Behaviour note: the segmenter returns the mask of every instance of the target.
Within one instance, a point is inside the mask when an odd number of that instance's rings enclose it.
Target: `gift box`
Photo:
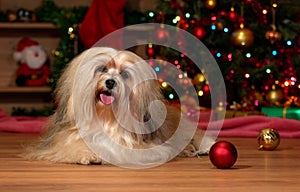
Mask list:
[[[298,107],[262,107],[262,110],[261,110],[266,116],[271,117],[277,117],[293,119],[300,120],[300,108]]]

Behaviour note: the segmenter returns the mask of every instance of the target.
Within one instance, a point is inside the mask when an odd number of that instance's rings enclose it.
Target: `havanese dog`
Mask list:
[[[215,140],[208,137],[204,137],[202,132],[185,117],[182,110],[169,104],[163,97],[155,72],[148,63],[135,54],[129,51],[120,51],[106,47],[94,47],[85,51],[71,61],[65,69],[58,82],[54,93],[57,104],[56,112],[50,117],[41,138],[27,148],[26,157],[32,159],[63,163],[92,164],[96,163],[122,165],[130,167],[134,166],[147,167],[166,162],[177,156],[184,156],[188,157],[195,156],[200,153],[207,153]]]

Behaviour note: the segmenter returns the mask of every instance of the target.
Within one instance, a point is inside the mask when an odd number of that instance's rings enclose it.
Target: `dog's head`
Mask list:
[[[148,63],[138,56],[128,51],[118,51],[112,48],[100,47],[96,47],[87,50],[71,62],[63,74],[58,84],[57,95],[61,108],[67,107],[67,114],[76,121],[86,124],[96,118],[106,121],[115,121],[116,119],[120,122],[128,122],[132,120],[131,117],[140,122],[148,121],[151,117],[149,110],[151,104],[153,108],[153,101],[162,100],[162,96],[156,78],[156,74],[152,68],[148,64]]]

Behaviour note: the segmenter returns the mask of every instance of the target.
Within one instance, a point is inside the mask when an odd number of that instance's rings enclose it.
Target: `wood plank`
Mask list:
[[[59,27],[54,25],[55,24],[50,23],[40,22],[0,22],[0,29],[59,29]]]
[[[88,166],[64,164],[56,164],[40,161],[28,161],[18,156],[22,150],[21,144],[26,143],[36,138],[38,136],[33,134],[0,133],[0,191],[52,191],[56,190],[73,191],[162,191],[166,192],[170,191],[174,192],[179,191],[220,191],[224,192],[228,191],[232,192],[239,191],[270,191],[274,192],[281,191],[299,191],[300,187],[300,167],[298,161],[300,157],[299,151],[300,147],[299,139],[282,139],[279,148],[274,151],[261,151],[257,150],[256,138],[219,138],[219,140],[226,140],[232,142],[237,148],[239,156],[238,160],[232,169],[222,170],[214,168],[211,163],[208,156],[204,156],[200,158],[179,158],[158,167],[148,169],[132,170],[109,165],[92,165]]]
[[[24,87],[10,86],[6,86],[8,87],[0,87],[0,93],[49,93],[51,92],[51,88],[48,86],[29,87],[28,86]]]

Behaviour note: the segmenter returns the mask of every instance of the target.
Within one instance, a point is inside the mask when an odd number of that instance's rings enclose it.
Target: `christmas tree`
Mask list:
[[[236,107],[246,107],[252,109],[261,107],[263,105],[280,105],[289,99],[297,100],[300,90],[300,35],[299,37],[300,26],[299,1],[295,0],[283,1],[263,0],[265,1],[249,0],[164,0],[158,2],[157,10],[148,12],[144,17],[140,12],[140,22],[153,22],[164,24],[172,25],[189,32],[195,36],[205,44],[215,58],[223,75],[227,91],[227,106],[237,103]],[[209,89],[205,77],[202,72],[196,69],[188,58],[182,57],[180,53],[167,48],[158,48],[154,45],[148,44],[147,53],[149,57],[163,59],[173,63],[181,68],[192,81],[198,91],[200,103],[206,103],[209,98]],[[166,38],[174,38],[165,33],[163,27],[157,31],[157,37],[163,40]],[[174,99],[172,91],[162,84],[163,91],[169,99]],[[132,20],[132,14],[126,22],[130,24],[139,22]]]

